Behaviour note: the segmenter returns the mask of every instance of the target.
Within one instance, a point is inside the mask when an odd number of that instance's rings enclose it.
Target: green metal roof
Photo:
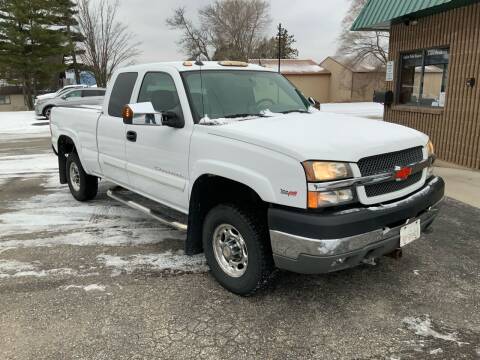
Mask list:
[[[351,30],[355,31],[376,30],[388,31],[392,22],[405,17],[419,17],[429,15],[449,9],[466,5],[477,2],[479,0],[369,0],[353,24]]]

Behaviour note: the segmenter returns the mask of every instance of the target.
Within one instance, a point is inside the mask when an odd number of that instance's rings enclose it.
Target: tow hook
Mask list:
[[[372,266],[376,266],[378,261],[378,259],[372,258],[366,258],[362,260],[362,263],[365,264]]]
[[[397,260],[401,258],[402,256],[402,248],[396,248],[395,250],[390,253],[384,255],[390,257]]]

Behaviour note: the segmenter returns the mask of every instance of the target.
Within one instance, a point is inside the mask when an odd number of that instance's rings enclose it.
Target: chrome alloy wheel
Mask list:
[[[213,247],[215,258],[221,269],[228,275],[232,277],[241,277],[246,271],[248,263],[248,255],[246,243],[238,230],[230,224],[223,224],[218,226],[217,226],[213,234]]]
[[[69,169],[70,181],[73,188],[76,192],[80,191],[80,176],[78,166],[73,162],[72,162]]]

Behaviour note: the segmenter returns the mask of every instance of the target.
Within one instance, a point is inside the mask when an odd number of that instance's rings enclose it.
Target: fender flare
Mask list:
[[[195,182],[203,175],[212,175],[221,177],[238,182],[247,186],[257,193],[261,200],[268,202],[275,202],[275,193],[273,187],[268,178],[261,174],[244,167],[222,161],[214,160],[200,160],[195,165],[192,175],[192,180],[189,186],[189,199]]]

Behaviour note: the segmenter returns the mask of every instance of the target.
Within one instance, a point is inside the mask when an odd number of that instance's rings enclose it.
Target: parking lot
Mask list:
[[[367,265],[334,274],[310,276],[279,272],[271,287],[251,298],[242,298],[225,291],[210,277],[202,255],[189,257],[182,254],[184,234],[164,227],[140,213],[110,200],[105,194],[110,184],[101,182],[99,195],[94,202],[78,203],[72,198],[67,187],[58,183],[55,157],[51,150],[47,131],[2,138],[0,150],[0,352],[2,359],[169,359],[173,358],[304,359],[480,359],[480,210],[447,197],[432,233],[405,247],[402,259],[382,258],[376,266]],[[37,125],[48,129],[48,124],[39,120]]]

